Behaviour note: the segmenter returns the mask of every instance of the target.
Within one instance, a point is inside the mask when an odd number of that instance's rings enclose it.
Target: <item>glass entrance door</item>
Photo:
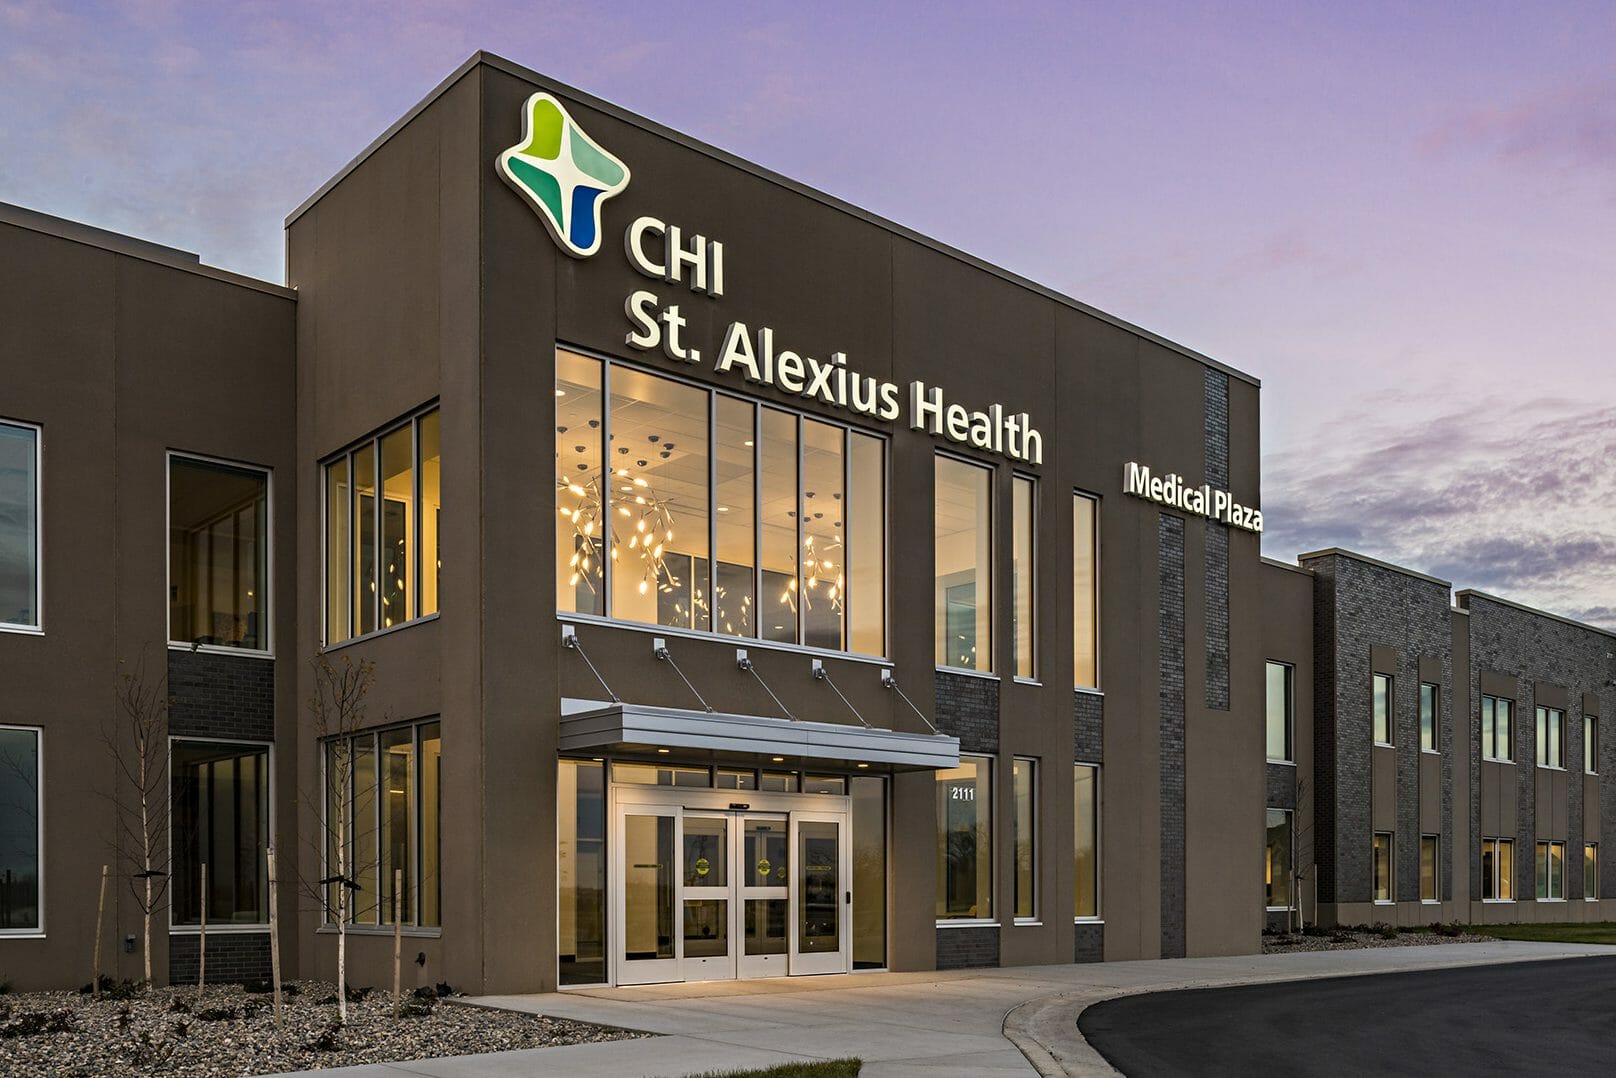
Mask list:
[[[742,837],[739,868],[739,899],[743,921],[743,952],[740,957],[739,976],[748,978],[785,975],[788,971],[789,869],[789,824],[786,815],[755,816],[748,815],[741,818]]]
[[[838,973],[849,970],[851,894],[851,878],[846,815],[842,813],[792,812],[790,848],[794,856],[791,892],[792,945],[789,954],[789,968],[792,975]]]
[[[618,907],[617,938],[621,943],[618,984],[653,983],[679,979],[678,943],[674,931],[676,874],[678,870],[676,834],[680,815],[676,806],[633,806],[622,813],[618,834],[617,879],[621,881],[622,899]]]
[[[727,814],[686,811],[682,812],[682,890],[680,901],[682,912],[682,971],[684,980],[733,979],[736,975],[736,959],[731,919],[733,910],[732,873],[734,854],[731,848],[731,817]]]

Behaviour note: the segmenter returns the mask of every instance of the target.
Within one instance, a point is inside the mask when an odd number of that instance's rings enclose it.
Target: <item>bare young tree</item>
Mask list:
[[[109,794],[115,820],[114,855],[143,918],[143,982],[152,984],[152,917],[166,902],[170,880],[168,761],[167,731],[170,700],[165,676],[150,675],[144,655],[131,667],[121,659],[112,715],[102,724],[101,737],[115,764],[115,789]]]
[[[1308,799],[1309,781],[1298,773],[1294,780],[1294,800],[1295,810],[1293,814],[1292,855],[1292,905],[1300,922],[1299,927],[1304,929],[1306,924],[1302,901],[1304,880],[1312,879],[1314,850],[1313,840],[1312,811],[1302,811]],[[1294,821],[1304,821],[1298,827]]]
[[[337,949],[336,975],[340,1024],[348,1021],[346,927],[354,915],[356,904],[371,896],[361,896],[351,851],[356,829],[352,810],[355,786],[353,735],[363,727],[367,711],[366,698],[375,680],[373,664],[367,660],[356,663],[345,655],[336,661],[322,654],[312,661],[315,685],[309,704],[315,737],[324,756],[323,781],[313,790],[304,790],[303,799],[323,825],[314,831],[319,845],[303,863],[325,866],[319,874],[299,874],[299,891],[335,922]]]

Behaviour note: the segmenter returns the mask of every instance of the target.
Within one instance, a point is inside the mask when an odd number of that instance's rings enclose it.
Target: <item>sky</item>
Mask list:
[[[0,0],[0,199],[199,253],[204,262],[275,281],[283,280],[283,217],[478,48],[497,53],[967,251],[1253,374],[1262,380],[1264,554],[1276,558],[1338,545],[1534,606],[1616,629],[1616,0],[1599,3],[1026,3],[697,3],[212,2],[46,3]]]

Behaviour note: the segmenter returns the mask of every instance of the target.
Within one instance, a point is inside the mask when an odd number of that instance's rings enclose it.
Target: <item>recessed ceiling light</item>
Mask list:
[[[783,762],[784,757],[780,756],[771,757],[772,762]]]
[[[866,769],[869,767],[868,763],[859,763],[855,766],[860,769]]]
[[[724,506],[717,507],[717,512],[723,513],[727,513],[730,507]]]
[[[658,748],[657,751],[660,754],[668,754],[671,750],[667,748]]]
[[[566,394],[565,390],[557,389],[555,391],[555,397],[564,397]]]
[[[752,440],[748,440],[743,443],[747,447],[752,447],[754,444]]]

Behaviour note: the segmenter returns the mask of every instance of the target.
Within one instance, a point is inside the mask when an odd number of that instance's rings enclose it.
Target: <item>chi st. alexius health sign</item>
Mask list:
[[[1191,486],[1177,472],[1164,475],[1153,474],[1149,466],[1130,461],[1123,467],[1123,493],[1259,534],[1264,530],[1261,510],[1239,504],[1230,491],[1213,488],[1210,484]]]
[[[625,298],[624,311],[630,327],[624,342],[641,352],[659,349],[672,361],[701,365],[710,355],[716,372],[736,374],[748,381],[883,421],[896,421],[907,411],[909,427],[937,437],[1034,465],[1042,465],[1042,437],[1025,412],[1011,413],[998,403],[976,410],[946,399],[942,388],[915,379],[905,388],[851,369],[845,352],[833,352],[824,360],[780,344],[772,327],[731,320],[714,348],[695,347],[683,336],[688,323],[677,303],[666,303],[654,290],[636,289]],[[542,92],[533,94],[523,106],[523,140],[498,155],[500,177],[530,203],[562,250],[580,260],[600,250],[602,204],[626,188],[631,177],[627,165],[582,131],[557,98]],[[725,288],[725,249],[723,243],[644,214],[630,223],[624,234],[624,250],[631,266],[640,274],[715,299],[722,298]]]

